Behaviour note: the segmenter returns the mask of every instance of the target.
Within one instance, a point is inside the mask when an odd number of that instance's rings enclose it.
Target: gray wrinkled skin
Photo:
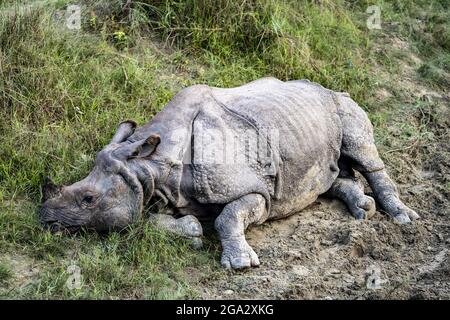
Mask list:
[[[121,123],[110,144],[98,153],[94,168],[88,177],[70,186],[58,187],[49,183],[44,190],[44,202],[40,214],[43,225],[53,230],[76,230],[82,226],[100,231],[120,230],[136,220],[147,205],[155,203],[163,214],[151,215],[150,219],[157,226],[194,240],[197,245],[201,245],[202,227],[199,220],[212,217],[223,247],[221,263],[224,267],[236,269],[259,265],[258,256],[246,241],[244,232],[248,226],[260,224],[270,219],[279,219],[300,211],[323,194],[340,199],[346,203],[351,213],[358,219],[369,218],[375,211],[375,202],[399,223],[405,223],[420,217],[400,200],[395,185],[389,177],[374,145],[372,126],[365,112],[345,93],[333,92],[307,80],[283,82],[273,78],[264,78],[236,88],[224,89],[198,85],[183,89],[147,124],[139,128],[131,120]],[[375,198],[365,195],[362,184],[355,176],[355,169],[367,179]],[[232,148],[240,138],[245,143]],[[263,152],[253,152],[255,147],[263,147]]]

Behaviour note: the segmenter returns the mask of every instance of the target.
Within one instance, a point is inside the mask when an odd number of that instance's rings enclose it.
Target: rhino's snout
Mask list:
[[[56,220],[51,213],[46,207],[44,204],[40,209],[39,212],[39,220],[41,224],[44,228],[46,228],[54,222],[58,222]]]
[[[64,218],[64,214],[59,214],[50,209],[45,205],[41,207],[39,214],[39,219],[41,224],[44,229],[54,233],[58,232],[71,233],[78,231],[80,229],[81,225],[71,219]]]

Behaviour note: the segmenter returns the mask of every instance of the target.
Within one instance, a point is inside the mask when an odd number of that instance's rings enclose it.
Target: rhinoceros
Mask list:
[[[124,229],[138,219],[149,206],[155,205],[159,210],[147,216],[156,226],[193,239],[200,239],[203,233],[200,221],[211,218],[222,245],[221,265],[226,268],[238,269],[260,265],[259,258],[246,240],[244,232],[248,227],[297,213],[323,195],[342,200],[356,219],[369,218],[375,211],[375,204],[399,223],[408,223],[420,216],[400,200],[396,186],[390,178],[375,146],[372,126],[365,112],[344,92],[335,92],[308,80],[281,81],[274,78],[263,78],[238,87],[224,88],[196,85],[183,89],[158,113],[146,124],[138,128],[134,121],[128,120],[120,123],[110,143],[97,154],[93,169],[85,179],[68,186],[58,186],[48,182],[43,189],[43,202],[39,216],[44,227],[54,231],[76,231],[83,227],[101,232]],[[361,173],[371,187],[374,198],[365,194],[363,186],[354,170]]]

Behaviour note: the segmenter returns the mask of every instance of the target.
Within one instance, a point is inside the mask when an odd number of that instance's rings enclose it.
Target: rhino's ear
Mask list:
[[[130,136],[133,134],[135,129],[137,125],[134,121],[131,120],[127,120],[120,123],[116,132],[111,141],[111,143],[120,143],[124,141]]]
[[[49,177],[47,177],[44,179],[43,188],[42,186],[43,202],[44,202],[51,198],[55,197],[61,192],[62,186],[59,186],[55,185]]]
[[[118,158],[121,159],[140,158],[144,158],[150,156],[155,150],[157,146],[160,142],[160,137],[157,135],[152,135],[146,139],[140,140],[130,144],[123,146],[118,149],[114,151],[114,155]]]

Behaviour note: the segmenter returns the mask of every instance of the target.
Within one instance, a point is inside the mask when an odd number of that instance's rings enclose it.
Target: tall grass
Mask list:
[[[212,55],[223,66],[239,61],[257,68],[259,75],[273,75],[283,80],[305,78],[315,81],[333,89],[350,91],[358,99],[363,99],[370,84],[364,59],[364,49],[366,38],[350,18],[350,12],[343,1],[307,1],[241,0],[237,1],[217,0],[198,0],[177,1],[162,0],[140,2],[140,8],[147,10],[150,24],[171,43],[199,54],[205,54],[209,62]]]
[[[151,55],[142,63],[118,52],[105,41],[98,37],[87,34],[76,34],[55,26],[49,15],[39,10],[17,13],[13,17],[1,19],[0,26],[1,51],[0,88],[0,111],[2,118],[1,126],[0,175],[4,191],[30,193],[39,196],[38,188],[43,176],[48,174],[57,176],[61,180],[73,180],[86,171],[86,166],[91,160],[92,151],[97,150],[106,143],[120,120],[128,117],[135,118],[141,122],[146,121],[161,105],[168,96],[165,88],[155,81],[154,76],[158,64]]]

